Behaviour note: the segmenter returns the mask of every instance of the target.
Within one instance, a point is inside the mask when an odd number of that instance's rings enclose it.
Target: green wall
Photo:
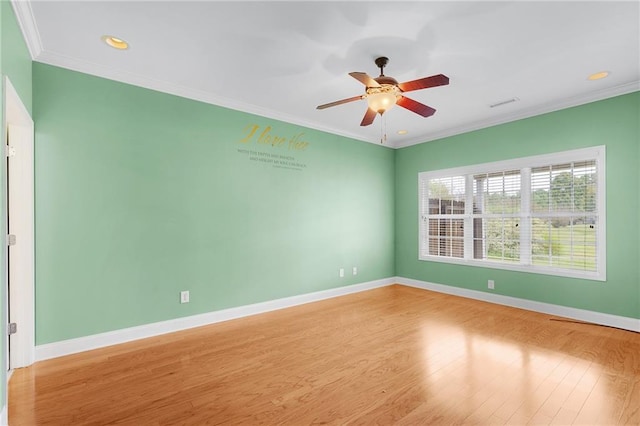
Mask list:
[[[3,83],[5,75],[9,78],[25,106],[31,113],[32,101],[32,77],[31,58],[23,38],[10,2],[6,0],[0,0],[0,77]],[[6,284],[7,275],[5,262],[6,256],[6,221],[3,221],[0,227],[0,256],[3,260],[0,264],[0,292],[0,301],[6,301]],[[6,329],[3,325],[0,329],[0,365],[4,366],[0,370],[0,401],[4,407],[6,395],[6,372],[4,367],[7,363],[5,344],[7,338]],[[0,161],[0,216],[5,218],[7,213],[6,202],[6,161]],[[4,139],[5,132],[4,121],[5,116],[4,105],[4,87],[2,82],[0,86],[0,97],[3,101],[0,110],[0,123],[2,123],[2,134]],[[0,318],[5,319],[6,315],[4,303],[0,303]]]
[[[2,63],[2,74],[8,76],[28,111],[32,113],[32,63],[30,55],[18,24],[12,7],[10,2],[6,0],[0,0],[0,6],[2,10],[1,25],[1,33],[2,47],[1,51]]]
[[[494,293],[636,318],[640,310],[640,221],[636,212],[640,206],[639,93],[631,94],[394,151],[387,148],[41,64],[31,64],[9,3],[2,1],[2,71],[11,77],[29,109],[33,84],[33,112],[36,128],[36,344],[41,344],[378,279],[399,276],[486,292],[487,278],[497,281]],[[418,261],[417,176],[420,172],[605,144],[607,148],[607,213],[608,281],[601,282]],[[359,275],[338,278],[338,267],[349,271],[353,265],[359,267]],[[191,290],[191,304],[178,304],[180,290]],[[289,150],[289,141],[296,138],[309,144],[301,150]],[[278,167],[261,160],[294,162],[296,169]],[[269,127],[268,137],[259,137]]]
[[[393,277],[394,150],[366,143],[42,64],[33,63],[34,113],[36,132],[36,343],[40,344],[374,280]],[[259,159],[292,162],[297,169],[280,168]],[[348,272],[357,265],[359,275],[339,278],[338,269],[343,266]],[[179,291],[190,290],[191,303],[179,304]],[[309,143],[291,150],[290,139]],[[255,125],[259,129],[244,143]],[[272,129],[260,139],[267,126]],[[261,153],[253,157],[248,151]]]
[[[397,150],[396,155],[396,209],[395,242],[396,272],[398,276],[486,292],[487,280],[494,279],[496,287],[494,293],[548,303],[635,318],[640,318],[640,255],[639,251],[640,219],[640,163],[639,142],[640,92],[626,95],[464,134]],[[606,144],[607,248],[607,282],[601,282],[478,267],[471,267],[418,260],[418,199],[417,178],[419,172],[455,167],[568,150]]]

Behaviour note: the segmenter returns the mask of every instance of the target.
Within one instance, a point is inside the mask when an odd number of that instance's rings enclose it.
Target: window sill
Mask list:
[[[516,264],[508,264],[489,261],[475,260],[456,258],[447,258],[432,256],[419,256],[419,260],[468,266],[507,270],[521,272],[556,276],[563,277],[583,279],[597,281],[606,281],[606,273],[603,268],[601,272],[593,272],[562,269],[550,267]]]

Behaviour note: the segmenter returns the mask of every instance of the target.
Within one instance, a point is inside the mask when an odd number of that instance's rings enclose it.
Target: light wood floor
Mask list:
[[[348,296],[50,360],[14,372],[9,385],[9,420],[11,425],[90,425],[123,424],[129,425],[274,424],[302,425],[315,424],[403,425],[454,424],[640,424],[640,334],[617,329],[554,320],[551,316],[396,285]]]

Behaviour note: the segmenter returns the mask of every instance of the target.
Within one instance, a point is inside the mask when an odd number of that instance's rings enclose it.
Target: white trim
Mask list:
[[[8,394],[9,382],[13,374],[13,370],[9,370],[7,373],[6,380],[5,395],[3,403],[4,404],[0,413],[0,426],[8,426]]]
[[[540,302],[508,296],[501,295],[428,282],[402,277],[397,277],[397,283],[402,285],[478,300],[546,314],[559,316],[596,324],[614,327],[637,332],[640,332],[640,319],[609,314]]]
[[[394,284],[396,279],[394,277],[300,295],[232,308],[134,327],[88,336],[40,345],[36,346],[35,351],[36,360],[39,361],[99,348],[145,338],[235,319],[314,302],[336,297],[369,290]]]
[[[605,163],[606,145],[601,145],[566,151],[504,160],[487,163],[469,165],[439,170],[429,170],[418,173],[419,203],[418,202],[419,236],[418,259],[422,261],[456,264],[474,267],[480,267],[576,278],[606,282],[606,205],[605,182],[606,178]],[[519,169],[521,186],[522,202],[520,213],[509,215],[495,215],[495,217],[519,217],[524,225],[521,230],[520,239],[521,253],[525,252],[527,256],[521,256],[518,262],[511,263],[507,262],[475,259],[470,256],[471,252],[469,248],[473,243],[469,233],[465,232],[464,247],[464,258],[432,255],[428,254],[428,241],[425,234],[430,229],[424,223],[429,219],[428,202],[422,199],[427,196],[428,190],[423,187],[432,179],[456,177],[465,176],[465,192],[467,196],[474,191],[469,184],[469,175]],[[556,164],[594,160],[596,160],[597,183],[598,187],[597,200],[597,214],[584,213],[585,216],[593,216],[598,218],[597,235],[597,265],[595,271],[583,271],[557,267],[532,264],[528,251],[530,247],[530,229],[529,222],[532,217],[546,216],[537,214],[533,215],[529,209],[531,189],[530,174],[531,168]],[[465,214],[439,214],[433,217],[442,218],[464,219],[467,224],[471,218],[490,217],[494,215],[471,215],[465,206]],[[566,216],[560,212],[549,217]],[[566,217],[571,217],[573,213],[567,213]]]
[[[493,172],[501,170],[512,170],[530,167],[546,166],[550,164],[557,164],[565,162],[576,162],[597,159],[601,156],[604,161],[606,145],[601,145],[563,151],[524,157],[513,158],[492,162],[477,164],[473,164],[452,168],[436,170],[426,170],[418,174],[427,178],[435,177],[439,178],[464,175],[472,173],[484,173]]]
[[[16,17],[32,59],[40,62],[158,91],[273,119],[279,120],[345,137],[376,144],[379,144],[379,138],[367,139],[351,132],[334,129],[315,122],[311,122],[246,103],[217,96],[207,92],[187,88],[162,81],[154,80],[140,75],[125,73],[109,67],[69,57],[45,50],[36,24],[30,0],[10,0]],[[400,140],[388,145],[389,148],[402,148],[511,122],[630,93],[640,90],[640,81],[636,80],[625,84],[588,93],[557,100],[547,104],[535,106],[500,117],[491,117],[440,131],[418,138]]]
[[[640,91],[640,81],[636,80],[625,84],[563,99],[555,100],[554,102],[518,111],[508,115],[497,117],[493,117],[439,131],[418,139],[417,138],[399,141],[394,144],[394,148],[398,149],[466,133],[545,114],[602,100],[635,92]]]
[[[230,320],[314,302],[396,284],[504,305],[522,309],[570,318],[633,331],[640,331],[640,319],[624,317],[516,298],[421,281],[402,277],[394,277],[290,297],[207,313],[129,328],[73,339],[36,346],[36,361],[40,361],[113,345]]]
[[[521,197],[520,216],[520,250],[519,257],[521,262],[527,265],[532,263],[531,249],[532,237],[532,223],[530,219],[531,205],[531,196]],[[531,167],[524,167],[520,169],[521,185],[520,190],[522,193],[531,194]]]
[[[452,264],[474,267],[507,270],[512,271],[555,276],[581,279],[602,282],[606,282],[606,272],[601,273],[597,272],[582,272],[578,270],[555,268],[551,266],[531,265],[527,265],[514,263],[512,264],[504,262],[488,260],[465,259],[459,258],[428,255],[424,255],[418,259],[422,261]]]
[[[329,127],[315,121],[309,121],[293,116],[213,94],[209,92],[193,89],[140,75],[117,70],[110,67],[74,58],[44,50],[40,44],[36,56],[31,56],[39,62],[141,87],[239,111],[285,122],[349,138],[379,145],[380,140],[376,138],[366,139],[361,135],[342,130]],[[523,110],[506,116],[494,117],[451,128],[412,140],[403,140],[386,146],[390,148],[402,148],[498,125],[593,102],[633,92],[640,90],[640,80],[629,83],[597,91],[582,95],[558,100],[552,103]],[[23,2],[12,0],[14,4]],[[37,43],[28,41],[28,45]],[[25,35],[26,40],[30,37]]]
[[[597,185],[597,200],[598,218],[599,222],[596,231],[596,240],[599,244],[596,248],[597,252],[597,268],[604,278],[606,275],[606,214],[607,210],[606,185],[606,150],[603,145],[602,150],[598,150],[598,155],[596,158],[596,169],[598,174]]]
[[[17,21],[22,33],[32,60],[38,58],[43,51],[42,41],[37,27],[30,1],[25,1],[11,0],[11,2]]]
[[[474,180],[473,175],[469,174],[465,176],[465,188],[471,188],[471,190],[465,191],[464,225],[463,232],[464,234],[463,239],[465,243],[463,247],[464,251],[464,258],[467,259],[473,258],[474,244],[473,245],[474,238],[473,217],[474,195],[473,186]],[[426,204],[428,205],[429,201],[427,199]],[[471,244],[466,244],[466,242],[471,242]]]
[[[316,122],[304,120],[297,116],[294,116],[214,94],[210,92],[194,89],[132,73],[113,69],[106,66],[47,51],[43,51],[37,58],[37,62],[55,66],[127,84],[177,96],[254,115],[281,121],[332,134],[379,145],[380,139],[363,139],[361,135],[328,127]],[[390,144],[388,148],[394,148]]]
[[[0,425],[3,426],[7,426],[8,424],[8,417],[7,406],[6,404],[2,407],[2,411],[0,413]]]
[[[8,212],[11,216],[11,229],[6,230],[17,236],[18,243],[11,248],[11,263],[4,262],[10,268],[12,288],[8,304],[13,307],[9,321],[18,323],[18,333],[11,336],[10,368],[30,366],[34,361],[35,333],[35,287],[34,280],[35,262],[34,221],[34,122],[8,77],[6,75],[3,80],[5,92],[5,124],[4,131],[10,130],[10,141],[18,153],[10,159],[10,180],[12,189]]]

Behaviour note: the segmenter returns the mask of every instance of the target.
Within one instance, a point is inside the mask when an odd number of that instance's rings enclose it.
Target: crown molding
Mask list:
[[[115,81],[153,90],[234,110],[305,127],[316,130],[360,141],[378,144],[380,140],[367,140],[356,134],[348,132],[338,131],[334,129],[317,123],[304,120],[287,114],[283,114],[269,109],[212,94],[208,92],[182,86],[128,72],[118,70],[95,63],[63,55],[49,51],[41,51],[36,61],[42,63],[55,66]]]
[[[38,58],[43,51],[42,43],[33,13],[30,1],[22,0],[10,0],[19,26],[23,35],[32,60]]]
[[[440,132],[436,132],[424,138],[407,140],[395,144],[394,148],[403,148],[461,134],[494,126],[532,117],[560,110],[606,99],[613,97],[635,92],[640,90],[640,79],[632,82],[610,88],[604,89],[586,94],[571,97],[526,109],[507,115],[478,121],[447,129]]]
[[[13,5],[28,5],[23,9],[28,10],[32,27],[31,36],[23,29],[27,39],[36,41],[28,41],[30,51],[35,61],[132,85],[234,110],[309,128],[355,140],[380,145],[379,139],[367,139],[353,133],[334,129],[316,122],[312,122],[247,103],[216,95],[203,91],[178,85],[132,73],[117,70],[109,67],[48,51],[43,51],[27,1],[12,0]],[[519,111],[506,115],[473,122],[450,128],[418,138],[387,143],[386,147],[396,149],[403,148],[494,126],[597,101],[634,92],[640,90],[640,79],[625,84],[577,96],[570,97]],[[37,56],[33,55],[37,50]]]

